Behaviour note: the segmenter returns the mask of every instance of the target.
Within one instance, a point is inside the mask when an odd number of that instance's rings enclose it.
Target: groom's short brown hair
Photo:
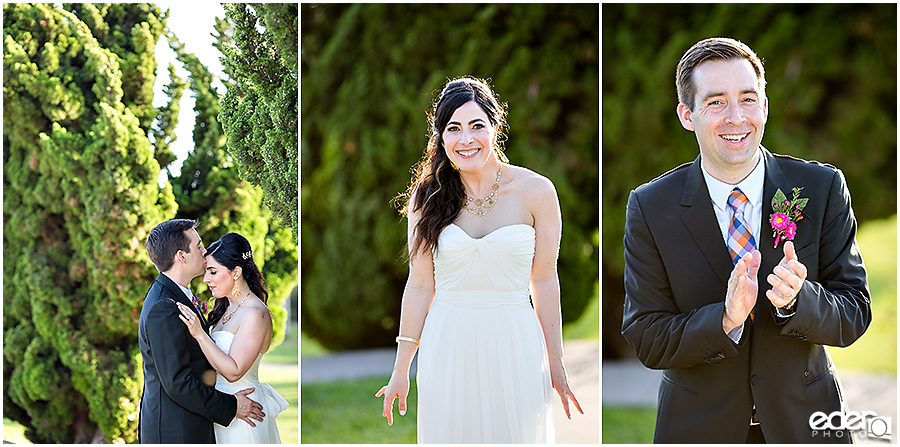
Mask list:
[[[168,270],[172,267],[175,254],[180,250],[190,254],[190,239],[185,235],[185,231],[196,227],[199,221],[188,219],[172,219],[161,223],[152,229],[147,241],[146,246],[150,259],[159,271],[163,272]]]
[[[752,49],[742,42],[731,38],[707,38],[696,43],[684,53],[676,68],[676,89],[679,102],[687,105],[689,110],[695,110],[695,101],[696,87],[693,80],[693,72],[700,64],[708,60],[720,60],[745,59],[750,62],[756,74],[759,89],[764,95],[766,85],[765,72],[762,61]]]

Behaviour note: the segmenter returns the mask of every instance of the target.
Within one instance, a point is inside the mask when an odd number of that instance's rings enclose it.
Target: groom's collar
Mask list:
[[[160,275],[163,276],[170,281],[180,289],[185,295],[189,300],[193,295],[191,291],[188,287],[183,286],[175,281],[165,273],[161,271]]]

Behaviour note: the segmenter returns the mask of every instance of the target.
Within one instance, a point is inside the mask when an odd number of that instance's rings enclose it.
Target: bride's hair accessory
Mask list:
[[[245,260],[250,259],[252,256],[252,252],[250,251],[248,251],[242,254],[242,258]]]

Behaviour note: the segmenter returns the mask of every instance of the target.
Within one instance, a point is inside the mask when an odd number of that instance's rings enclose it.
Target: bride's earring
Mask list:
[[[235,299],[238,297],[239,291],[236,281],[237,281],[237,277],[234,278],[235,282],[232,291],[232,295]]]

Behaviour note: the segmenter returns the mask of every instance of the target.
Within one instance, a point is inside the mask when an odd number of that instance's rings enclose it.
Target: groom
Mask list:
[[[748,46],[732,39],[716,38],[700,41],[685,52],[675,73],[679,102],[677,113],[683,127],[695,133],[699,147],[699,157],[632,191],[628,201],[625,228],[625,303],[622,333],[646,367],[665,370],[659,392],[655,443],[788,443],[851,442],[847,431],[812,430],[811,415],[845,412],[838,376],[825,345],[848,346],[860,337],[872,320],[865,269],[855,238],[857,226],[843,174],[835,167],[770,153],[760,145],[769,110],[762,62]],[[792,209],[779,217],[771,204],[779,189],[787,196],[775,205]],[[793,188],[803,188],[795,199]],[[802,204],[802,213],[793,212]]]
[[[255,388],[249,388],[232,395],[220,392],[214,388],[216,375],[197,343],[180,320],[176,301],[197,309],[188,286],[191,280],[205,272],[205,250],[196,229],[196,220],[174,219],[158,224],[150,233],[147,243],[148,254],[160,273],[145,297],[139,323],[139,343],[143,359],[144,389],[141,401],[139,438],[141,443],[190,443],[213,444],[215,440],[213,422],[227,427],[235,419],[241,419],[255,427],[251,419],[259,421],[265,416],[261,405],[247,397]],[[209,329],[198,309],[193,317],[201,320],[205,331]]]

